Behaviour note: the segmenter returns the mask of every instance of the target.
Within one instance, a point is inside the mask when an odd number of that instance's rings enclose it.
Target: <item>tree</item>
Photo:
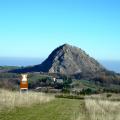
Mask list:
[[[72,84],[72,79],[71,78],[66,76],[67,77],[64,77],[63,81],[63,85],[65,89],[69,89],[70,87],[71,82]]]

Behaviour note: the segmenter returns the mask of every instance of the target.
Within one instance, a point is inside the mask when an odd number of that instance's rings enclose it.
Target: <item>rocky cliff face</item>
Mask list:
[[[70,74],[68,75],[73,74],[77,74],[79,73],[92,72],[90,73],[94,72],[94,73],[98,71],[100,71],[105,68],[104,67],[98,63],[95,59],[92,58],[82,50],[81,49],[74,46],[68,45],[69,44],[65,44],[55,49],[43,63],[39,65],[34,66],[28,69],[28,71],[46,72],[53,73]]]

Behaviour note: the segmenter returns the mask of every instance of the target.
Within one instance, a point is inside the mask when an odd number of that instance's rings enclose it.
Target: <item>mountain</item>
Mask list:
[[[90,72],[91,73],[95,73],[101,71],[105,69],[102,65],[98,63],[95,59],[91,57],[81,49],[74,46],[72,46],[68,44],[65,44],[55,49],[43,63],[41,64],[30,67],[28,67],[23,69],[19,69],[16,71],[21,72],[42,72],[55,73],[59,73],[69,75],[81,73],[86,73]]]
[[[96,60],[92,58],[82,50],[81,49],[74,46],[68,45],[69,44],[65,44],[55,49],[49,56],[40,66],[43,70],[41,71],[45,72],[54,73],[71,74],[74,74],[84,72],[90,71],[92,72],[101,71],[99,70],[104,69]],[[39,68],[39,65],[38,66]]]
[[[59,47],[54,50],[53,51],[43,63],[33,66],[27,67],[20,69],[16,69],[8,72],[17,73],[35,72],[40,72],[44,74],[49,74],[53,75],[53,74],[59,77],[66,76],[67,76],[80,80],[80,79],[93,81],[97,84],[101,83],[102,84],[104,85],[105,84],[109,85],[110,83],[113,84],[120,84],[120,74],[118,74],[112,71],[110,71],[105,68],[98,62],[93,58],[89,56],[86,52],[81,49],[74,46],[72,46],[68,44],[65,44]]]

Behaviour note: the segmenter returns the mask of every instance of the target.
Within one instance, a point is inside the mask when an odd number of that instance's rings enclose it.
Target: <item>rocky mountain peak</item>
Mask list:
[[[100,71],[104,69],[104,67],[97,62],[94,58],[92,58],[84,51],[80,48],[73,46],[72,46],[68,44],[64,44],[60,46],[55,49],[42,64],[36,65],[32,67],[28,68],[26,68],[22,71],[27,72],[42,72],[57,73],[71,75],[71,74],[88,73],[95,73]]]
[[[69,74],[74,74],[79,72],[79,73],[81,72],[85,72],[89,71],[94,72],[98,71],[103,68],[96,60],[90,57],[83,50],[74,46],[72,46],[68,44],[63,44],[63,45],[55,49],[44,62],[40,65],[42,67],[40,68],[45,68],[45,69],[41,71],[52,73],[56,73]]]

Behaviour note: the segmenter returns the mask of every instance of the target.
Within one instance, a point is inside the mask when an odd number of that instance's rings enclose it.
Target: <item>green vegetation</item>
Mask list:
[[[22,67],[16,66],[0,66],[0,70],[3,71],[1,70],[6,71],[16,69],[20,69]]]
[[[42,75],[38,73],[34,73],[32,74],[33,73],[29,74],[28,78],[29,88],[33,89],[37,87],[41,87],[42,86],[43,87],[48,86],[52,86],[53,85],[53,81],[51,76],[47,75]]]
[[[84,101],[80,100],[63,99],[56,99],[52,101],[44,104],[39,104],[28,107],[16,108],[14,110],[10,111],[4,111],[0,112],[0,120],[35,120],[33,119],[38,120],[77,120],[77,118],[82,118],[79,120],[85,120],[84,117],[85,117],[83,113],[85,113],[85,106]]]
[[[19,74],[13,73],[0,73],[0,88],[8,89],[13,90],[18,90],[19,88],[18,84],[20,76]]]
[[[69,77],[65,76],[61,76],[61,78],[60,79],[64,81],[62,82],[54,82],[53,79],[52,75],[47,74],[35,73],[29,73],[28,77],[29,89],[36,89],[38,87],[46,87],[45,93],[46,92],[50,92],[49,88],[56,89],[55,92],[60,91],[62,91],[64,93],[71,93],[71,92],[77,95],[80,94],[84,95],[88,95],[102,93],[106,92],[109,93],[120,93],[120,85],[118,84],[106,83],[100,83],[99,81],[89,80],[80,79],[80,80],[73,79]],[[20,74],[12,73],[0,73],[0,88],[3,88],[13,90],[19,90],[19,85],[21,76]]]
[[[79,99],[83,100],[84,98],[84,96],[76,95],[63,94],[59,94],[61,95],[55,95],[56,98],[61,98],[74,99]]]
[[[22,95],[17,92],[8,91],[4,90],[1,90],[0,93],[0,109],[0,120],[119,120],[120,118],[120,95],[118,94],[103,94],[87,96],[83,96],[63,95],[55,96],[58,98],[56,98],[52,95],[35,92],[31,92],[27,94],[22,94]]]

